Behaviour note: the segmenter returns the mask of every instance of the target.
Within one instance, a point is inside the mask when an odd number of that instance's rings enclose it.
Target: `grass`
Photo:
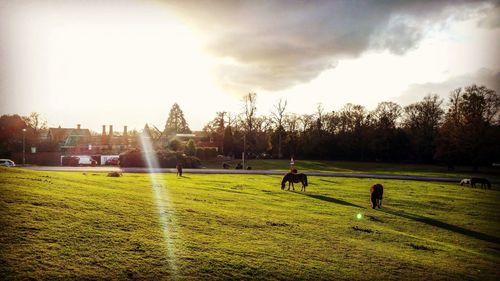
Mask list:
[[[492,180],[500,181],[500,167],[481,167],[479,172],[473,172],[472,167],[458,166],[453,170],[448,170],[447,166],[440,165],[420,164],[387,163],[375,162],[332,161],[320,160],[296,160],[294,166],[301,171],[318,171],[327,172],[350,173],[390,174],[397,175],[431,176],[444,177],[470,178],[474,176],[481,177],[486,177]],[[256,160],[255,159],[247,161],[246,165],[258,170],[279,170],[284,171],[290,169],[290,160]],[[207,168],[222,168],[222,162],[212,161],[203,161],[203,166]],[[240,160],[227,161],[233,169]]]
[[[102,173],[44,172],[0,168],[0,279],[164,279],[195,280],[234,279],[407,280],[498,280],[500,273],[500,231],[499,192],[495,190],[473,189],[453,184],[387,180],[378,181],[385,186],[384,207],[380,210],[369,209],[368,190],[374,180],[362,179],[311,177],[307,193],[283,191],[279,188],[280,176],[246,175],[187,175],[181,179],[174,174],[157,174],[157,187],[165,197],[159,200],[165,211],[160,214],[148,174],[126,174],[118,178],[111,178]],[[168,236],[163,234],[160,216],[168,223]]]

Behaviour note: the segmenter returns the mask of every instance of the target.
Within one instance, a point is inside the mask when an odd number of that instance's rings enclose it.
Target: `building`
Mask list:
[[[109,125],[109,131],[106,131],[106,125],[102,125],[102,134],[92,133],[89,129],[81,128],[80,123],[74,128],[63,128],[59,127],[55,128],[49,128],[45,134],[41,134],[39,141],[57,144],[55,150],[65,155],[75,155],[114,154],[118,154],[130,148],[132,142],[127,129],[125,125],[122,132],[118,133],[113,130],[113,125]]]
[[[77,153],[79,154],[87,152],[90,145],[92,141],[91,133],[89,129],[82,129],[79,123],[76,128],[49,128],[47,135],[45,137],[47,141],[58,144],[60,150],[63,154],[70,153]]]

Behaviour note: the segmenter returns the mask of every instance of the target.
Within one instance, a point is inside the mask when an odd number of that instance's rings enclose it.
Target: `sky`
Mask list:
[[[347,103],[361,104],[371,111],[381,101],[394,101],[404,106],[420,100],[429,93],[436,94],[446,100],[452,89],[478,83],[500,92],[500,1],[273,1],[112,1],[0,0],[0,114],[19,114],[40,113],[50,126],[74,127],[78,124],[99,132],[102,125],[113,125],[118,132],[125,125],[140,130],[147,123],[163,128],[173,102],[179,104],[191,129],[199,130],[220,111],[238,113],[242,111],[242,97],[249,92],[257,92],[257,113],[268,115],[280,99],[288,101],[287,112],[314,113],[319,104],[327,111],[338,110]]]

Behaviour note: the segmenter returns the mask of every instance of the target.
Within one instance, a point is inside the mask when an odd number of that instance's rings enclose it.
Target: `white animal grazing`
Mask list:
[[[469,185],[471,184],[471,180],[469,179],[462,179],[460,183],[461,186],[465,185]]]

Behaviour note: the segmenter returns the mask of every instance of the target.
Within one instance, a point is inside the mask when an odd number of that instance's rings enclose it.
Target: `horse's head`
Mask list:
[[[285,182],[284,180],[281,184],[281,189],[284,190],[285,188]]]

